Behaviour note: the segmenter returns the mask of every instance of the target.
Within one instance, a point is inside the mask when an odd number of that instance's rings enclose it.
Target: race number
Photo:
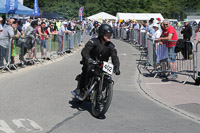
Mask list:
[[[113,64],[107,62],[103,62],[103,71],[107,72],[108,74],[112,75],[113,71]]]

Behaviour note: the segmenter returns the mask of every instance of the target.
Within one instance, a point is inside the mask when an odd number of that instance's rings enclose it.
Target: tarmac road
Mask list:
[[[93,118],[90,112],[90,104],[86,102],[82,104],[77,104],[72,97],[71,92],[76,86],[76,81],[74,80],[77,74],[81,73],[81,66],[79,62],[81,58],[80,54],[80,50],[65,57],[62,60],[53,62],[48,64],[40,65],[28,68],[24,71],[20,70],[13,74],[6,74],[0,75],[0,133],[50,133],[129,133],[199,133],[200,129],[200,124],[189,119],[156,103],[145,96],[141,91],[137,81],[138,77],[138,73],[136,69],[136,60],[138,57],[139,52],[129,44],[114,39],[113,41],[117,48],[121,64],[121,76],[112,75],[115,82],[114,88],[113,99],[110,107],[104,118],[100,119]]]

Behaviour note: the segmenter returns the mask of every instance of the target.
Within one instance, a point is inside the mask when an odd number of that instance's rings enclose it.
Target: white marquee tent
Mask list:
[[[109,20],[117,20],[117,17],[114,16],[104,12],[100,12],[100,13],[95,14],[86,18],[87,20],[91,19],[89,20],[98,20],[96,21],[101,20],[106,20],[104,19]]]
[[[147,20],[147,21],[151,19],[152,18],[154,18],[155,21],[156,18],[160,18],[162,22],[164,20],[163,15],[162,17],[161,13],[117,13],[116,17],[117,17],[118,20],[130,20],[128,19],[133,20],[138,20],[136,21],[141,20]]]

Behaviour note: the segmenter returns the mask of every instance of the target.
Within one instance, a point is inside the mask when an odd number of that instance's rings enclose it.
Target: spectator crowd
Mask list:
[[[16,47],[20,47],[19,59],[21,63],[21,65],[25,65],[31,62],[25,62],[27,61],[23,58],[26,54],[28,59],[29,58],[33,57],[34,48],[34,41],[38,42],[40,46],[41,56],[44,60],[47,56],[47,41],[51,35],[54,35],[53,41],[57,40],[58,42],[58,47],[57,54],[60,55],[62,46],[63,36],[65,34],[73,34],[79,31],[80,31],[84,30],[84,26],[82,22],[81,21],[71,20],[62,20],[56,19],[52,20],[44,19],[39,18],[34,20],[32,19],[25,19],[27,20],[22,19],[18,20],[19,19],[9,18],[6,20],[1,17],[0,18],[0,67],[3,67],[8,60],[8,55],[10,44],[10,40],[13,39],[11,59],[11,64],[14,64],[15,60],[16,52]]]

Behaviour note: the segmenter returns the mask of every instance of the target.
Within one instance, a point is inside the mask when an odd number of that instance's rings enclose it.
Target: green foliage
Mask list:
[[[38,0],[40,12],[55,12],[67,19],[78,18],[78,11],[81,6],[84,6],[84,17],[88,17],[89,16],[103,11],[111,14],[115,16],[117,12],[142,13],[161,13],[164,17],[165,18],[173,18],[182,19],[186,17],[188,15],[200,14],[200,0]],[[34,0],[24,0],[24,5],[29,6],[27,7],[33,8]]]

